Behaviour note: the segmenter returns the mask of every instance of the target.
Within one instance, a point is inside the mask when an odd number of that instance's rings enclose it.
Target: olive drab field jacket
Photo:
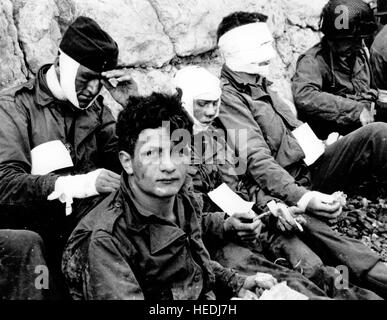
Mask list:
[[[18,87],[0,93],[0,212],[0,227],[21,228],[35,229],[35,225],[42,225],[41,217],[50,219],[59,212],[64,215],[64,206],[58,209],[59,201],[47,201],[47,197],[54,189],[56,179],[61,174],[83,174],[99,168],[105,168],[120,173],[121,169],[117,154],[117,138],[115,132],[115,121],[110,110],[103,103],[101,96],[87,110],[81,111],[73,110],[69,102],[60,101],[54,98],[48,88],[45,77],[45,73],[51,65],[45,65],[39,70],[36,78]],[[65,145],[69,152],[74,166],[62,172],[52,172],[45,175],[31,175],[31,150],[40,145],[55,140],[59,140]],[[88,198],[84,201],[74,199],[73,210],[79,206],[89,206]]]
[[[325,140],[331,132],[336,132],[345,135],[361,127],[360,115],[364,108],[371,109],[371,103],[376,101],[377,95],[373,82],[368,55],[365,48],[357,54],[353,69],[349,70],[337,61],[331,53],[328,45],[323,45],[319,43],[300,56],[298,60],[295,74],[292,79],[292,90],[299,117],[302,121],[307,122],[319,138]]]
[[[127,184],[127,175],[124,174],[121,181],[121,189],[107,198],[83,218],[70,237],[63,255],[62,266],[73,299],[84,299],[131,300],[140,299],[163,300],[214,299],[212,290],[216,287],[223,291],[229,292],[230,296],[237,295],[244,282],[244,278],[236,274],[233,270],[224,268],[217,263],[211,260],[202,240],[200,225],[201,214],[193,204],[184,186],[176,197],[174,208],[177,221],[173,223],[155,215],[147,210],[138,203]]]
[[[265,79],[259,76],[236,72],[224,65],[222,70],[221,77],[223,85],[219,118],[226,130],[235,130],[235,134],[230,134],[227,142],[237,156],[239,163],[245,163],[246,170],[229,174],[225,171],[222,175],[227,183],[232,189],[237,190],[237,186],[241,181],[247,189],[250,197],[250,201],[254,201],[262,210],[270,200],[275,199],[280,200],[290,205],[295,205],[306,192],[310,184],[310,174],[303,161],[305,156],[296,139],[291,132],[302,124],[295,116],[287,105],[279,103],[280,99],[273,103],[275,92],[270,92]]]

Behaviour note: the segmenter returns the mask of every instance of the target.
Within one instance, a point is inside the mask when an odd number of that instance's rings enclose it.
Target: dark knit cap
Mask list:
[[[96,72],[100,72],[116,68],[119,50],[117,44],[93,19],[84,16],[80,16],[69,26],[63,37],[59,47],[66,54],[82,65]]]

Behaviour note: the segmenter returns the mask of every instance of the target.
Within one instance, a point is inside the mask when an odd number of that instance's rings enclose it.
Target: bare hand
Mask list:
[[[362,125],[363,126],[364,126],[371,123],[375,121],[374,118],[374,109],[375,103],[373,102],[372,101],[370,109],[366,108],[368,107],[364,107],[364,108],[360,115],[360,118],[359,118]]]
[[[251,290],[255,290],[255,288],[257,288],[270,289],[278,283],[276,278],[274,278],[271,274],[258,272],[254,275],[250,276],[247,276],[245,282],[243,286],[244,289]]]
[[[306,220],[299,214],[304,213],[299,208],[295,207],[288,207],[282,203],[277,203],[275,213],[272,213],[278,218],[277,223],[277,228],[284,232],[288,232],[296,230],[303,232],[302,224],[306,224]]]
[[[138,88],[137,84],[133,79],[127,72],[125,69],[115,69],[117,70],[112,70],[100,73],[104,77],[102,80],[102,84],[104,85],[111,95],[113,99],[123,106],[125,106],[131,96],[138,95]]]
[[[257,219],[257,215],[252,211],[245,213],[236,213],[227,219],[224,223],[224,228],[225,232],[230,233],[235,237],[242,242],[249,243],[255,241],[259,235],[262,227],[262,223],[261,220]]]
[[[306,212],[307,211],[318,216],[326,219],[331,220],[338,218],[342,212],[342,205],[333,195],[329,195],[318,192],[314,192],[314,196],[309,202],[306,208]]]
[[[120,185],[120,175],[116,174],[116,173],[106,169],[103,169],[99,175],[96,180],[96,190],[100,193],[111,193],[119,189]]]

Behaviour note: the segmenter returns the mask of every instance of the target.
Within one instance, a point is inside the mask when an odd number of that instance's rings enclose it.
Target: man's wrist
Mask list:
[[[304,212],[305,212],[308,205],[311,199],[314,197],[315,193],[316,192],[310,191],[309,191],[303,195],[297,203],[297,207]]]

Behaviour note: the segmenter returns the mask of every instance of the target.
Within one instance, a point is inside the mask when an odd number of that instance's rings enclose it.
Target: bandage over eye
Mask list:
[[[75,85],[75,81],[78,69],[80,64],[62,51],[60,50],[59,60],[60,76],[60,84],[62,89],[65,96],[75,107],[79,108],[79,102],[77,97]]]
[[[233,29],[224,34],[219,40],[219,48],[225,60],[226,65],[234,71],[250,73],[256,74],[267,73],[268,69],[268,65],[260,66],[261,63],[270,61],[274,58],[276,53],[272,46],[273,38],[267,24],[262,22],[258,22],[240,26]],[[262,74],[263,76],[267,76],[267,74]]]
[[[194,117],[194,111],[193,106],[194,100],[218,101],[216,116],[219,114],[220,97],[221,95],[220,80],[205,69],[197,66],[189,66],[184,68],[183,68],[176,73],[174,80],[176,87],[182,89],[182,102],[183,106],[194,122],[194,131],[195,133],[206,130],[209,126],[201,124],[199,120]]]

